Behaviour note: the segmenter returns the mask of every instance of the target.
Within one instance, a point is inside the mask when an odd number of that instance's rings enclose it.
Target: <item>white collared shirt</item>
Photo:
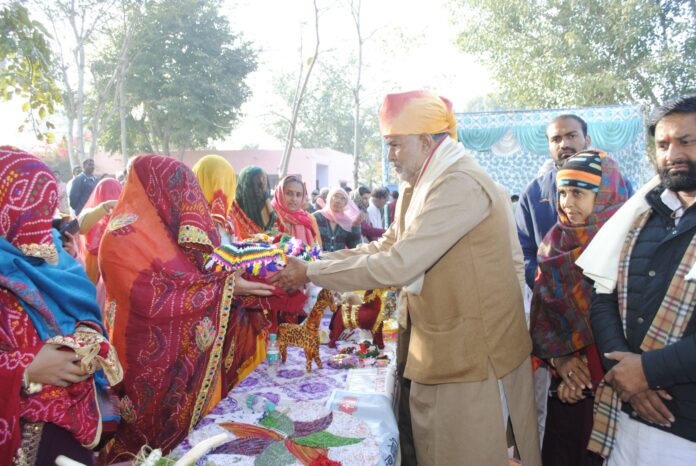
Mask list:
[[[380,209],[373,203],[371,198],[370,204],[367,210],[368,221],[372,227],[384,229],[383,215]]]
[[[668,189],[666,189],[661,193],[660,198],[665,205],[673,211],[672,217],[674,221],[675,226],[677,226],[680,220],[683,215],[685,210],[681,201],[677,194],[675,192]]]

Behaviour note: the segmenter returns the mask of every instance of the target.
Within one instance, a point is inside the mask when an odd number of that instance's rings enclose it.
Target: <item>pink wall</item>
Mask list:
[[[341,181],[346,181],[352,187],[352,172],[353,164],[352,155],[325,148],[323,149],[295,149],[291,156],[288,170],[289,174],[301,175],[310,190],[314,189],[317,185],[317,176],[322,177],[322,168],[317,169],[317,165],[322,165],[326,167],[323,180],[319,179],[319,187],[329,187],[338,186]],[[266,150],[254,149],[252,150],[213,150],[187,151],[184,155],[184,163],[191,167],[203,156],[209,154],[217,154],[227,159],[232,165],[238,174],[243,168],[249,165],[256,165],[261,167],[270,175],[277,175],[282,154],[282,150]],[[119,174],[122,170],[123,164],[120,155],[98,154],[95,161],[96,168],[95,172],[99,174],[104,173]]]

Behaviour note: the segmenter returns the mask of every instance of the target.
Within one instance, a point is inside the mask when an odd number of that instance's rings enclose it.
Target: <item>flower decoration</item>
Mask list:
[[[361,358],[375,357],[379,356],[380,352],[379,348],[370,341],[366,340],[362,342],[356,347],[352,345],[342,348],[339,352],[339,354],[353,354],[358,357]]]
[[[344,353],[340,353],[330,357],[327,362],[328,366],[337,369],[347,369],[354,368],[358,367],[360,362],[357,356],[350,354]]]
[[[209,348],[213,341],[215,336],[215,328],[213,323],[209,317],[204,317],[200,322],[196,324],[195,333],[195,338],[197,346],[201,351],[205,351]]]
[[[119,406],[121,417],[124,421],[130,423],[134,422],[137,416],[133,402],[130,399],[126,394],[124,397],[119,400]]]
[[[298,258],[307,262],[312,262],[320,259],[321,252],[321,248],[316,244],[312,247],[306,244],[302,241],[289,235],[283,235],[278,242],[279,247],[283,250],[286,255]]]
[[[328,364],[334,368],[345,368],[368,367],[374,366],[381,367],[389,366],[390,359],[388,355],[381,353],[379,348],[370,341],[366,340],[356,345],[349,345],[340,349],[338,354],[329,359]]]
[[[211,454],[233,454],[256,457],[254,462],[255,466],[265,466],[291,464],[298,460],[305,465],[321,465],[331,466],[339,464],[328,459],[328,449],[360,443],[365,438],[353,438],[339,436],[326,431],[333,421],[333,413],[312,421],[294,421],[282,412],[275,410],[264,414],[258,425],[232,422],[218,424],[238,437],[216,448]]]

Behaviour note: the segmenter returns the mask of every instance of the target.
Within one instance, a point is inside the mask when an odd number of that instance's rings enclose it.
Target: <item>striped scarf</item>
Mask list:
[[[696,300],[696,281],[685,279],[696,259],[696,235],[694,235],[671,281],[666,294],[656,315],[641,345],[641,351],[657,350],[680,340],[687,325],[691,318]],[[621,410],[622,402],[615,390],[603,381],[597,391],[594,404],[594,423],[588,449],[608,458],[615,443],[619,414]],[[641,231],[653,212],[650,210],[637,217],[624,243],[619,264],[617,292],[620,312],[625,334],[626,328],[628,274],[631,253]]]

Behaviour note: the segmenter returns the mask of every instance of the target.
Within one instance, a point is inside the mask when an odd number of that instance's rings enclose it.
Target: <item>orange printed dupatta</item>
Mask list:
[[[191,170],[178,161],[162,156],[148,155],[138,157],[134,162],[119,203],[113,213],[102,240],[99,261],[107,292],[106,323],[121,358],[125,374],[120,403],[122,422],[115,438],[102,453],[104,462],[129,459],[145,444],[167,452],[176,446],[219,397],[225,395],[226,389],[220,383],[221,364],[227,347],[232,346],[232,334],[228,333],[235,280],[231,273],[206,271],[204,265],[207,256],[220,240],[201,189]]]
[[[228,215],[234,223],[238,240],[246,240],[254,236],[254,235],[268,232],[258,225],[250,219],[236,201],[233,202]],[[279,231],[277,232],[287,233],[286,229],[276,216],[270,229]]]

